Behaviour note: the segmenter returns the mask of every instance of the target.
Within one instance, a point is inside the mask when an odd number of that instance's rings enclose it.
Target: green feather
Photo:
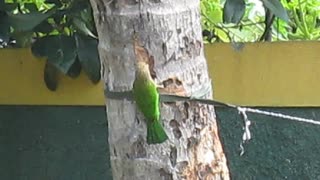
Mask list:
[[[150,144],[154,144],[161,143],[168,139],[168,137],[162,126],[159,121],[153,121],[151,124],[147,124],[147,143]]]
[[[133,85],[133,92],[134,98],[139,109],[143,114],[146,120],[147,128],[147,144],[154,144],[161,143],[168,139],[168,137],[163,128],[159,120],[160,119],[159,102],[159,95],[157,91],[157,88],[150,75],[149,70],[147,65],[139,65],[136,74],[136,78]]]

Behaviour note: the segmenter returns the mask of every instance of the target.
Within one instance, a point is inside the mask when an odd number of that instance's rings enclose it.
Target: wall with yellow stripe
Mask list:
[[[206,57],[208,62],[210,75],[213,80],[214,94],[215,99],[222,101],[240,105],[255,106],[318,106],[320,103],[320,55],[319,51],[320,47],[320,42],[278,42],[274,43],[251,43],[243,44],[243,47],[236,50],[232,44],[220,44],[206,45],[205,48]],[[1,84],[0,95],[0,104],[43,105],[104,105],[103,88],[103,84],[93,85],[83,73],[76,80],[66,77],[61,77],[58,89],[54,92],[49,91],[46,87],[43,81],[43,77],[44,61],[36,58],[32,55],[29,49],[0,49],[0,80]]]
[[[245,44],[241,50],[235,50],[231,44],[217,44],[206,46],[206,56],[208,61],[210,74],[213,80],[214,86],[214,94],[215,98],[222,101],[241,105],[252,106],[316,106],[320,105],[320,51],[320,42],[275,42],[273,43],[251,43]]]
[[[61,76],[57,91],[53,92],[47,89],[43,79],[43,74],[45,62],[44,60],[35,58],[32,54],[30,49],[0,49],[0,81],[1,85],[0,94],[0,104],[6,104],[11,105],[15,104],[24,105],[103,105],[104,101],[103,88],[102,83],[96,85],[92,84],[85,74],[81,73],[80,77],[74,79],[61,75]]]

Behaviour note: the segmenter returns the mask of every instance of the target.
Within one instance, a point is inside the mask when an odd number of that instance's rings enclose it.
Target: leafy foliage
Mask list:
[[[31,47],[33,54],[38,57],[44,57],[47,59],[46,66],[44,70],[44,79],[46,84],[49,89],[54,90],[58,87],[58,74],[62,73],[72,78],[78,77],[82,69],[87,74],[90,80],[94,83],[100,82],[100,62],[97,47],[98,42],[90,5],[89,0],[0,0],[0,47]],[[205,43],[222,42],[284,41],[289,40],[318,40],[320,37],[320,0],[201,0],[201,9],[203,33]]]
[[[72,78],[78,77],[82,69],[85,71],[91,81],[96,84],[100,79],[100,63],[99,56],[97,52],[97,47],[98,43],[90,4],[88,0],[8,0],[0,0],[0,42],[3,46],[20,47],[30,47],[34,55],[38,57],[45,57],[47,60],[44,70],[44,80],[47,86],[51,90],[56,90],[58,83],[58,74],[62,73]]]
[[[209,43],[218,42],[249,42],[256,41],[263,32],[263,16],[264,15],[260,14],[261,10],[261,5],[260,8],[257,4],[250,2],[245,3],[243,0],[232,0],[224,2],[220,2],[220,0],[201,0],[202,29],[204,29],[203,34],[205,42]]]
[[[272,41],[303,40],[315,40],[319,39],[320,31],[320,0],[236,0],[227,0],[223,1],[217,0],[201,0],[201,8],[203,33],[205,41],[208,43],[217,42],[243,42],[266,41],[264,40]]]
[[[290,27],[291,31],[288,32],[288,36],[289,38],[294,40],[299,39],[314,40],[318,40],[320,37],[320,1],[318,0],[294,0],[296,1],[286,2],[288,1],[283,1],[284,6],[289,10],[293,22]]]

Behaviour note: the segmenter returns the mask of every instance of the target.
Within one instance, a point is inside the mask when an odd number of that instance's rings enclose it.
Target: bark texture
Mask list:
[[[164,86],[166,90],[188,95],[194,93],[204,85],[211,84],[207,70],[207,65],[204,57],[200,21],[199,0],[109,0],[91,0],[97,29],[99,37],[99,52],[103,67],[102,74],[105,84],[105,88],[111,91],[119,92],[132,90],[135,70],[134,64],[135,58],[132,38],[134,31],[137,32],[139,41],[154,59],[154,70],[156,77],[156,82]],[[126,100],[107,99],[106,103],[109,133],[110,156],[112,169],[114,179],[134,179],[155,179],[229,179],[229,174],[224,153],[219,139],[214,109],[212,106],[188,102],[162,103],[160,108],[162,121],[170,139],[161,145],[146,145],[146,126],[141,115],[137,110],[134,102]],[[210,98],[212,94],[208,94],[206,98]]]

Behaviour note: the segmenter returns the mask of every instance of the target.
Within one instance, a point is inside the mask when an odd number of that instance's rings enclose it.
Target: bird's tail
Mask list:
[[[156,144],[161,143],[168,139],[168,137],[165,131],[162,126],[158,120],[155,120],[150,123],[148,123],[147,128],[147,143],[150,144]]]

